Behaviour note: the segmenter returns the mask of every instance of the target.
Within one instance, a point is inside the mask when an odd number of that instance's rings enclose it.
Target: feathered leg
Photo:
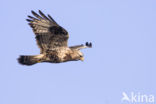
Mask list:
[[[83,45],[78,45],[69,47],[69,48],[78,50],[86,48],[92,48],[92,43],[85,42],[87,43],[85,45],[81,44]]]

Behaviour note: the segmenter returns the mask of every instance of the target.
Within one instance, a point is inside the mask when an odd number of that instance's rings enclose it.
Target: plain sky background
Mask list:
[[[156,98],[156,22],[156,0],[1,0],[0,5],[0,61],[0,104],[121,104],[122,92],[129,94],[132,92],[144,94],[153,94]],[[16,59],[17,59],[19,55],[39,54],[39,49],[36,44],[35,36],[25,20],[27,15],[31,15],[31,10],[37,11],[40,9],[46,14],[50,14],[55,20],[69,32],[70,36],[69,41],[69,45],[78,45],[86,42],[87,41],[93,43],[93,49],[85,49],[81,51],[84,53],[85,58],[84,62],[79,61],[73,62],[69,62],[58,64],[43,63],[30,66],[23,66],[18,64]]]

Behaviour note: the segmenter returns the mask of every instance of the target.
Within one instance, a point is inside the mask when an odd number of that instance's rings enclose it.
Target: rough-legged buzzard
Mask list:
[[[45,16],[47,15],[43,14],[39,9],[39,14],[38,14],[33,11],[32,10],[32,15],[33,13],[34,17],[30,16],[27,17],[30,19],[26,19],[29,23],[32,29],[35,34],[37,43],[40,49],[40,54],[38,55],[22,55],[18,58],[18,62],[21,64],[26,65],[31,65],[42,62],[60,63],[62,62],[73,61],[82,60],[84,59],[83,54],[80,50],[81,49],[89,47],[90,48],[92,47],[92,43],[85,42],[87,43],[84,45],[79,45],[68,47],[68,40],[69,36],[67,31],[62,27],[58,25],[54,19],[49,15]]]

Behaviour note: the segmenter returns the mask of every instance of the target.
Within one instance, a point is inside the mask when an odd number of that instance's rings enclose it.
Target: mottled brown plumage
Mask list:
[[[48,17],[39,10],[39,14],[38,14],[33,11],[32,10],[32,15],[33,13],[34,17],[30,16],[27,17],[30,19],[26,19],[29,23],[29,24],[33,31],[34,32],[37,43],[40,49],[40,54],[38,55],[31,56],[27,56],[23,55],[18,58],[18,62],[21,64],[26,65],[32,65],[41,62],[62,63],[60,62],[72,61],[83,60],[83,55],[81,51],[80,53],[80,49],[90,47],[88,48],[92,47],[92,44],[87,42],[86,43],[85,45],[80,45],[68,47],[68,41],[69,35],[67,31],[62,27],[58,25],[54,19],[49,15],[48,16]]]

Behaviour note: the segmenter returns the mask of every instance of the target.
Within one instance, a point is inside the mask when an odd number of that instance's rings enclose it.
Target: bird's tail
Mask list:
[[[18,62],[23,65],[31,65],[41,62],[42,59],[44,55],[42,54],[38,55],[30,56],[21,55],[18,59]]]

